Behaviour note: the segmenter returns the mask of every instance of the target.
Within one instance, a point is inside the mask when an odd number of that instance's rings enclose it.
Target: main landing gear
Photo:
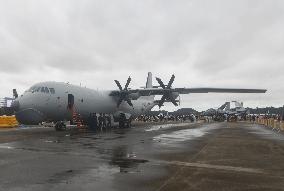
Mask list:
[[[119,128],[130,128],[131,126],[131,118],[127,119],[125,115],[126,114],[121,113],[119,117]]]
[[[59,121],[57,122],[56,122],[55,126],[55,130],[58,131],[62,131],[66,130],[66,125],[63,121]]]

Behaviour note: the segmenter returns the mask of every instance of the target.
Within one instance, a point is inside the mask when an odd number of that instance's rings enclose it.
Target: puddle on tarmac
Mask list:
[[[62,143],[62,141],[57,139],[56,140],[46,139],[47,140],[41,139],[46,143]]]
[[[113,158],[111,162],[109,164],[112,166],[118,166],[121,173],[131,173],[140,172],[139,167],[138,169],[139,164],[145,163],[149,161],[144,159],[128,158]]]
[[[284,141],[284,136],[283,134],[278,132],[275,130],[269,129],[262,126],[257,125],[253,125],[252,128],[246,128],[250,130],[252,130],[248,133],[254,134],[266,139],[281,141]]]
[[[113,149],[112,148],[111,159],[108,165],[120,167],[119,168],[120,172],[125,173],[131,173],[140,172],[139,167],[140,164],[148,162],[148,160],[142,159],[138,159],[136,153],[130,150],[129,149],[127,146],[120,146]]]
[[[155,131],[159,130],[164,129],[175,127],[180,127],[192,125],[197,123],[177,123],[175,124],[167,124],[155,125],[147,127],[145,131]]]
[[[89,170],[88,174],[92,174],[92,177],[98,179],[103,179],[112,175],[120,172],[119,168],[115,166],[104,165],[100,165],[98,168],[94,168]]]
[[[9,143],[2,143],[4,144],[0,144],[0,149],[15,149],[15,147],[14,147]]]
[[[56,173],[48,179],[48,183],[63,183],[74,182],[72,183],[84,181],[90,182],[89,181],[86,180],[92,180],[91,182],[96,181],[106,181],[112,179],[113,175],[119,173],[120,171],[118,167],[108,165],[104,164],[100,164],[97,168],[92,168],[85,170],[73,170],[71,169]],[[82,175],[88,177],[85,179],[81,179]]]
[[[162,134],[159,135],[154,137],[153,140],[158,142],[160,144],[167,144],[177,143],[185,141],[190,140],[201,137],[209,133],[209,131],[220,128],[220,126],[216,126],[210,125],[212,126],[205,126],[197,128],[181,130],[175,131],[170,133]]]

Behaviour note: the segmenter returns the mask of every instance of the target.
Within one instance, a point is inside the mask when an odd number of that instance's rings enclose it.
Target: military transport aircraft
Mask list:
[[[115,119],[127,119],[131,116],[133,117],[138,116],[150,110],[156,105],[160,107],[163,106],[164,102],[171,102],[177,106],[177,102],[176,98],[181,94],[198,93],[207,93],[212,92],[221,93],[264,93],[267,91],[263,89],[249,89],[203,88],[172,88],[175,76],[173,75],[166,86],[159,77],[156,79],[160,86],[153,88],[152,83],[152,74],[149,71],[145,88],[135,89],[129,89],[128,87],[132,79],[129,77],[123,89],[119,81],[115,80],[118,90],[100,91],[61,82],[42,82],[34,85],[20,96],[19,97],[15,89],[13,92],[15,98],[16,98],[12,105],[15,111],[16,118],[20,124],[38,124],[44,121],[50,121],[55,122],[55,128],[58,129],[64,128],[64,121],[72,120],[72,115],[75,110],[85,121],[91,113],[101,113],[112,114]],[[162,95],[161,100],[157,101],[153,100],[155,95]]]

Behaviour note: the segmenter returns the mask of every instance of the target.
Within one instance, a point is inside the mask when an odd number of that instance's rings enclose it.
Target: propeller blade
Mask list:
[[[123,97],[120,97],[117,103],[117,107],[119,107],[123,100]]]
[[[167,87],[167,88],[171,88],[173,82],[174,82],[175,77],[176,76],[172,75]]]
[[[165,101],[166,99],[166,95],[163,95],[161,99],[161,101],[160,99],[158,106],[159,104],[159,108],[161,108],[161,107]]]
[[[118,80],[114,80],[118,87],[120,88],[118,89],[122,91],[123,90],[121,84],[120,86],[120,82]]]
[[[133,107],[133,105],[129,96],[130,92],[129,94],[128,87],[131,81],[131,77],[129,76],[125,85],[124,90],[122,87],[119,81],[118,80],[114,80],[120,91],[115,94],[118,96],[119,96],[119,98],[117,102],[117,107],[119,107],[123,101],[126,101],[129,105]]]
[[[172,103],[176,106],[178,106],[177,102],[176,101],[172,95],[173,94],[169,94],[168,98],[169,98]]]
[[[125,89],[126,91],[131,81],[130,75],[125,85]]]
[[[160,78],[156,77],[156,79],[160,86],[164,89],[166,89],[166,88],[164,84]]]
[[[128,98],[126,98],[127,103],[132,107],[133,107],[133,105],[130,99]]]
[[[18,98],[18,94],[16,89],[13,89],[13,96],[14,98]]]

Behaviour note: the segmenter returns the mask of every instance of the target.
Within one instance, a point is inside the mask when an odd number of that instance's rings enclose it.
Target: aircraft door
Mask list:
[[[67,108],[70,110],[72,110],[74,106],[74,95],[72,94],[68,94],[68,104]]]

